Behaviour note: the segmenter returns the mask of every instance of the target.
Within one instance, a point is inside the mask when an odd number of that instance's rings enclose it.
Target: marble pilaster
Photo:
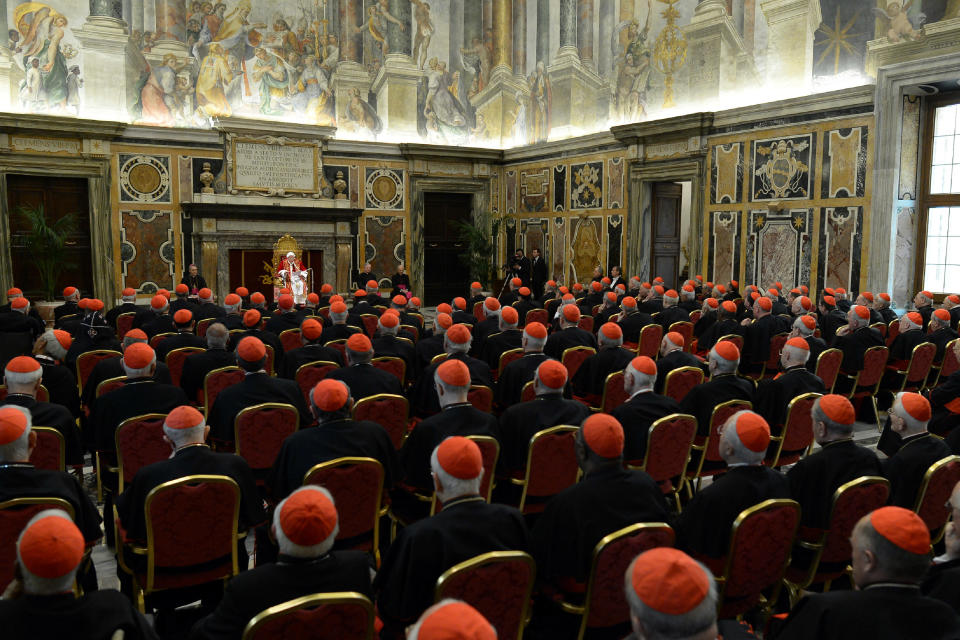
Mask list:
[[[401,26],[388,21],[387,34],[387,39],[389,50],[389,55],[398,54],[404,54],[409,57],[412,51],[411,4],[408,0],[390,0],[389,7],[390,13],[401,22]]]
[[[779,88],[794,93],[805,93],[812,83],[814,47],[814,36],[821,22],[820,0],[760,0],[760,7],[768,23],[766,83],[768,87]]]
[[[550,16],[551,0],[537,0],[537,21],[536,44],[536,61],[546,64],[550,57]]]
[[[594,62],[593,26],[594,14],[594,0],[578,0],[577,42],[581,60],[586,65],[593,66]]]
[[[130,14],[128,23],[130,27],[131,32],[138,32],[142,34],[144,27],[144,0],[130,0]]]
[[[577,0],[559,0],[559,44],[558,57],[574,55],[578,57],[577,42]]]
[[[493,54],[493,64],[491,74],[491,84],[502,75],[513,75],[513,23],[512,0],[493,0]]]
[[[690,23],[682,28],[688,42],[687,57],[688,62],[682,72],[685,77],[687,99],[695,103],[715,100],[724,91],[735,91],[738,85],[738,58],[744,51],[744,44],[734,24],[734,18],[727,13],[725,4],[720,0],[708,0],[698,5]]]
[[[363,5],[361,0],[339,0],[338,6],[340,30],[340,43],[341,49],[340,53],[341,67],[343,61],[355,63],[359,67],[362,62],[363,35],[354,29],[364,22]]]
[[[598,12],[599,22],[599,44],[597,48],[597,53],[598,71],[601,77],[611,73],[613,69],[613,56],[610,45],[612,39],[615,26],[614,11],[614,0],[600,0]]]
[[[565,55],[561,46],[561,52],[547,69],[550,78],[552,93],[552,108],[550,116],[550,140],[577,136],[595,127],[597,120],[607,120],[609,95],[607,85],[594,70],[581,62],[575,50]]]
[[[74,35],[81,44],[84,54],[84,108],[89,113],[96,113],[98,118],[122,120],[126,120],[126,97],[127,93],[126,52],[129,36],[127,24],[120,18],[90,15],[81,28],[74,30]]]
[[[513,31],[513,67],[515,74],[521,77],[526,76],[527,40],[527,0],[513,0],[513,5],[512,9],[513,15],[512,21]]]

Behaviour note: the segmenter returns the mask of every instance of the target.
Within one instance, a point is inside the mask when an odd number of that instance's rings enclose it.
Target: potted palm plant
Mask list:
[[[16,210],[16,214],[27,224],[27,230],[21,237],[33,263],[38,270],[43,298],[51,303],[55,300],[58,280],[65,268],[71,266],[71,261],[66,258],[66,243],[70,235],[78,229],[78,221],[75,213],[68,213],[52,223],[48,221],[42,203],[35,206],[21,205]]]
[[[492,220],[493,227],[489,233],[484,229],[479,228],[470,223],[458,222],[459,240],[466,245],[460,256],[461,261],[468,268],[471,279],[476,280],[486,287],[490,287],[497,276],[494,258],[494,242],[499,226],[499,220]]]

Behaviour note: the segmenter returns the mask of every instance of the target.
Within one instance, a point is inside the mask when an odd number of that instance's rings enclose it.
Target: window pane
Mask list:
[[[924,285],[924,289],[939,292],[944,290],[943,283],[943,276],[944,266],[932,265],[928,264],[925,270]]]
[[[935,194],[950,193],[951,172],[951,168],[948,164],[943,166],[932,166],[930,191]]]
[[[960,289],[960,265],[947,265],[946,267],[944,281],[944,287],[939,291],[955,291]]]
[[[956,113],[957,109],[956,105],[951,105],[937,108],[935,131],[935,136],[948,135],[953,135],[956,125]]]
[[[952,164],[954,153],[954,145],[956,140],[960,139],[955,136],[942,136],[934,138],[932,161],[933,165],[941,165]]]
[[[948,234],[951,235],[956,236],[960,235],[960,207],[950,207],[949,219]],[[960,264],[960,255],[956,261],[956,262]]]
[[[951,193],[960,193],[960,164],[953,164],[952,167],[952,174]]]
[[[938,263],[953,264],[960,264],[960,236],[952,236],[946,239],[946,250],[944,255],[941,259],[935,260],[932,257],[928,259],[928,263],[940,262]]]
[[[946,236],[948,232],[948,224],[950,208],[946,207],[937,207],[929,209],[928,217],[928,227],[927,232],[928,236]],[[958,228],[956,233],[960,234],[960,228]]]
[[[948,239],[945,237],[929,236],[927,241],[926,256],[926,264],[931,265],[941,265],[947,263],[947,253]]]

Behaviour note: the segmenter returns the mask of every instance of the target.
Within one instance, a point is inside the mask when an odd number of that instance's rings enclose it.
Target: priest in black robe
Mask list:
[[[780,363],[782,371],[773,378],[768,378],[760,381],[755,395],[756,401],[754,409],[767,420],[773,434],[778,437],[786,423],[790,403],[794,398],[807,393],[825,394],[826,390],[821,379],[806,369],[806,362],[810,355],[809,346],[803,338],[790,338],[784,346],[780,356]]]
[[[216,369],[236,365],[236,356],[235,352],[226,348],[229,341],[229,334],[225,325],[215,321],[208,327],[205,337],[207,349],[187,356],[184,360],[180,381],[180,386],[191,401],[199,401],[205,378],[207,374]]]
[[[399,339],[398,335],[400,331],[400,320],[397,314],[385,312],[379,319],[377,332],[372,341],[374,357],[389,357],[400,358],[405,363],[405,379],[412,379],[415,361],[414,345],[406,341],[411,339],[405,337],[408,333],[404,330],[404,340]]]
[[[467,325],[456,324],[446,331],[444,338],[444,349],[448,355],[447,359],[459,360],[469,368],[472,386],[486,386],[492,388],[492,378],[489,366],[485,362],[467,355],[471,344],[471,335]],[[434,382],[434,375],[441,363],[437,362],[427,367],[409,392],[409,396],[412,413],[418,416],[425,417],[432,415],[440,411],[440,404]]]
[[[562,360],[563,353],[566,349],[577,346],[585,346],[597,349],[596,337],[591,333],[578,327],[581,315],[577,305],[567,304],[562,307],[559,322],[560,330],[553,333],[548,337],[544,350],[545,354],[557,360]]]
[[[657,375],[657,367],[648,356],[638,356],[624,369],[624,387],[629,399],[623,404],[613,410],[612,414],[622,426],[625,436],[624,458],[631,464],[641,464],[646,452],[650,426],[659,419],[675,413],[681,413],[680,405],[672,398],[655,393],[653,389]]]
[[[72,342],[72,337],[64,330],[48,330],[34,345],[34,356],[43,368],[43,384],[48,390],[50,402],[66,407],[75,418],[80,418],[80,405],[78,389],[74,371],[65,365],[63,360]]]
[[[283,366],[279,372],[280,378],[295,379],[297,370],[305,364],[318,361],[332,362],[342,367],[344,363],[344,356],[336,349],[323,345],[323,327],[317,319],[307,318],[301,324],[301,332],[300,337],[302,346],[291,350],[285,353]]]
[[[928,400],[916,393],[899,393],[896,398],[889,412],[890,417],[889,426],[891,431],[900,437],[899,448],[882,463],[883,475],[891,482],[890,504],[912,509],[915,505],[926,472],[936,462],[951,455],[950,447],[946,443],[928,432],[927,427],[932,411]]]
[[[723,337],[729,335],[743,335],[743,329],[737,320],[737,307],[732,301],[726,301],[719,306],[717,321],[707,329],[698,337],[697,350],[700,353],[709,352],[716,343]]]
[[[506,365],[496,384],[495,393],[495,404],[501,408],[507,408],[521,401],[522,389],[528,382],[532,381],[539,366],[545,361],[551,359],[542,352],[547,339],[547,332],[545,327],[536,321],[527,325],[524,329],[521,345],[524,353],[522,357]]]
[[[191,347],[206,348],[205,339],[194,334],[194,318],[191,312],[185,308],[174,313],[175,334],[159,341],[156,348],[157,359],[164,362],[167,355],[172,350],[185,347]]]
[[[945,309],[936,309],[932,316],[926,337],[926,341],[936,344],[937,352],[933,362],[940,364],[943,360],[947,344],[960,336],[954,328],[957,324],[952,324],[952,317],[949,311]]]
[[[688,393],[680,404],[681,412],[692,415],[698,419],[698,435],[705,437],[710,434],[710,423],[714,408],[718,405],[727,401],[736,399],[753,402],[754,397],[754,386],[752,382],[736,375],[736,370],[739,360],[739,351],[735,345],[729,341],[721,341],[711,350],[708,359],[710,380],[695,387]]]
[[[512,307],[503,307],[501,311],[499,322],[499,332],[491,334],[485,340],[482,348],[477,354],[478,358],[486,362],[492,371],[498,370],[500,358],[504,352],[521,347],[522,339],[522,332],[518,327],[519,315],[516,309]]]
[[[603,325],[598,332],[597,338],[599,349],[596,353],[586,358],[577,370],[571,381],[573,392],[576,396],[582,398],[592,406],[599,406],[601,402],[607,377],[613,373],[622,371],[631,361],[635,357],[635,353],[623,347],[623,334],[620,327],[616,323],[610,322]]]
[[[637,310],[637,299],[630,296],[625,296],[621,302],[621,309],[619,317],[615,316],[613,320],[619,324],[623,333],[623,338],[624,342],[636,345],[639,341],[641,332],[644,327],[653,323],[652,317],[648,314]]]
[[[661,341],[660,354],[656,362],[657,376],[654,391],[659,394],[663,392],[668,375],[673,371],[682,367],[694,367],[705,370],[705,363],[694,355],[685,351],[685,339],[683,335],[677,332],[668,332]]]

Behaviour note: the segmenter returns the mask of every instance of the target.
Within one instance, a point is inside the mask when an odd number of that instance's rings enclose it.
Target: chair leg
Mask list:
[[[875,420],[878,428],[878,432],[882,432],[883,428],[882,424],[880,420],[877,402],[875,393],[870,396],[875,417]]]
[[[96,476],[96,480],[97,500],[98,504],[103,504],[103,497],[102,474],[100,456],[99,450],[94,453],[94,468]]]

